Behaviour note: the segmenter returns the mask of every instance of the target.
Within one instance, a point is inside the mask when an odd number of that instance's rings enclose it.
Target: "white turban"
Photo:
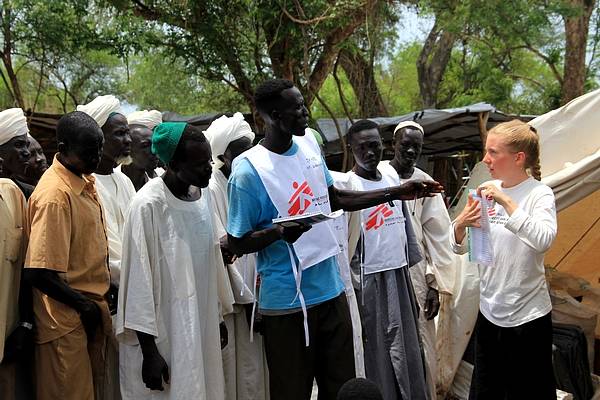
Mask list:
[[[397,132],[401,129],[408,127],[412,127],[417,129],[421,131],[424,135],[424,130],[422,126],[419,124],[413,121],[403,121],[405,122],[401,122],[395,127],[393,136],[395,137]]]
[[[131,125],[135,124],[139,125],[143,125],[152,130],[158,124],[162,123],[162,113],[157,110],[152,110],[150,111],[146,110],[141,111],[136,111],[132,113],[127,116],[128,124]]]
[[[92,101],[85,105],[81,105],[77,106],[77,110],[85,113],[92,117],[98,124],[101,128],[105,124],[111,114],[116,113],[121,113],[119,100],[114,95],[106,95],[97,97]]]
[[[250,125],[245,121],[243,116],[240,112],[236,112],[232,117],[223,116],[213,121],[204,133],[211,147],[214,166],[217,170],[224,164],[217,157],[223,155],[229,144],[234,141],[241,138],[246,137],[253,141],[255,136],[251,129]]]
[[[21,108],[12,108],[0,112],[0,145],[3,145],[15,137],[24,135],[29,132],[25,115]]]

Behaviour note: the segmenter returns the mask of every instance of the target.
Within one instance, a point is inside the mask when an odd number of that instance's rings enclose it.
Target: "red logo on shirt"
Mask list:
[[[373,229],[377,229],[381,227],[384,223],[385,219],[393,215],[393,211],[389,208],[387,204],[381,204],[374,209],[368,216],[365,227],[367,231]]]
[[[313,194],[312,190],[306,180],[302,184],[298,184],[295,180],[293,183],[293,187],[295,190],[287,204],[291,204],[290,208],[288,209],[288,213],[290,216],[301,215],[308,209],[312,202]]]
[[[487,205],[488,207],[487,212],[489,217],[492,217],[496,215],[494,199],[492,196],[487,196]]]

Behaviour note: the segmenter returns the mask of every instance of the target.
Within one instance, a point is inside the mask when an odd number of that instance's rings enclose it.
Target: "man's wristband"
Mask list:
[[[387,201],[389,205],[393,207],[394,205],[392,195],[389,187],[386,187],[385,190],[384,195],[384,199],[386,203]]]
[[[18,325],[21,327],[23,327],[29,330],[32,330],[33,328],[33,324],[28,322],[22,322]]]

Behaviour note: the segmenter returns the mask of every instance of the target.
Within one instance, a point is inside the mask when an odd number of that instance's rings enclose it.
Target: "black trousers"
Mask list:
[[[469,400],[497,400],[534,399],[539,400],[556,399],[556,391],[552,361],[552,326],[551,313],[519,326],[508,328],[500,327],[491,323],[480,312],[476,323],[475,352],[475,363],[469,396]]]
[[[318,400],[335,400],[339,390],[346,381],[355,377],[354,354],[351,318],[345,294],[343,292],[340,296],[308,309],[308,323],[310,339],[310,346],[306,348],[302,312],[278,316],[263,316],[263,327],[264,343],[269,371],[270,400],[310,400],[314,378],[318,382]]]

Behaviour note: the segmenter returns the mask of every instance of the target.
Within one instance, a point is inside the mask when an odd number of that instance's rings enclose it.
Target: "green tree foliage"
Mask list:
[[[254,86],[269,77],[283,77],[294,81],[304,94],[307,104],[311,105],[333,67],[338,52],[342,45],[364,21],[366,16],[380,2],[376,0],[348,0],[331,2],[323,0],[282,2],[278,0],[214,0],[209,2],[197,0],[178,2],[163,0],[130,2],[122,0],[111,0],[111,4],[121,11],[125,17],[137,17],[147,21],[152,30],[153,37],[149,36],[149,42],[182,59],[185,66],[201,78],[213,81],[223,81],[240,93],[251,108]]]
[[[144,57],[140,57],[133,61],[131,67],[131,77],[129,81],[124,87],[124,96],[126,100],[142,109],[157,109],[163,111],[173,111],[182,114],[198,114],[214,112],[222,112],[249,111],[247,105],[237,91],[227,86],[222,82],[213,82],[196,77],[188,72],[180,59],[173,59],[158,53]]]
[[[408,43],[400,47],[389,63],[386,68],[381,68],[379,75],[379,86],[390,115],[401,115],[421,108],[421,102],[418,81],[417,70],[415,62],[421,50],[422,44],[418,43]]]
[[[424,43],[398,43],[399,21],[406,4],[435,19],[439,29],[456,37],[451,44],[451,55],[436,90],[436,103],[440,108],[466,105],[484,100],[507,112],[534,114],[545,112],[564,103],[566,92],[575,93],[583,70],[583,91],[598,88],[600,68],[600,13],[597,0],[409,0],[398,3],[378,0],[214,0],[208,1],[126,0],[0,0],[0,108],[18,106],[48,112],[66,112],[100,94],[112,93],[142,108],[154,108],[189,114],[213,112],[251,111],[254,86],[271,76],[292,79],[302,90],[315,118],[335,116],[397,115],[420,109],[423,103],[416,64]],[[583,41],[587,45],[582,62],[580,51],[576,58],[571,50]]]
[[[0,54],[2,61],[0,69],[4,106],[17,106],[27,109],[37,109],[40,104],[45,111],[65,111],[93,95],[114,87],[118,80],[119,68],[123,63],[114,55],[120,53],[117,30],[108,35],[111,25],[105,21],[101,24],[97,24],[95,8],[86,1],[76,0],[46,1],[42,0],[3,0],[0,10],[0,41],[3,45]]]

